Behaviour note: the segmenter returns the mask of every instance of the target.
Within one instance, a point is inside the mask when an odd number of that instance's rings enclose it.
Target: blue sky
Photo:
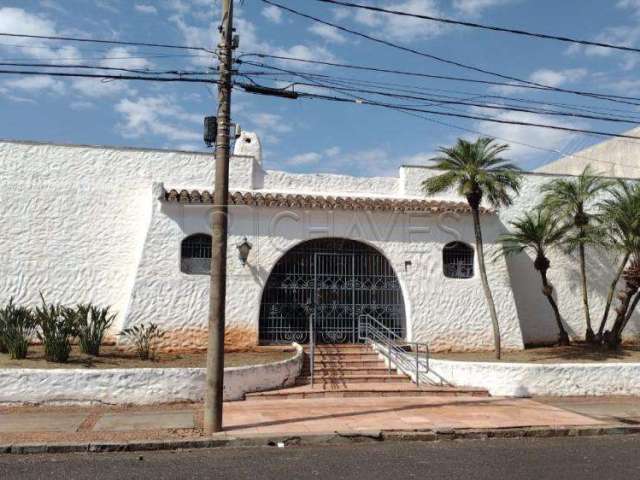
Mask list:
[[[262,97],[234,91],[233,118],[246,130],[258,131],[263,141],[265,168],[304,172],[336,172],[370,176],[394,174],[399,164],[424,164],[440,146],[452,143],[457,137],[477,137],[470,130],[497,137],[512,146],[510,157],[527,170],[602,140],[595,136],[445,117],[417,118],[394,111],[363,105]],[[202,116],[215,112],[216,97],[211,87],[200,85],[23,77],[0,75],[0,138],[76,143],[205,150],[202,140]],[[311,0],[279,0],[283,4],[372,35],[461,62],[550,85],[568,88],[601,91],[621,95],[640,96],[639,54],[539,40],[331,7]],[[213,48],[217,40],[218,2],[212,0],[0,0],[0,32],[74,36],[145,42],[175,43]],[[365,0],[371,4],[430,14],[629,45],[640,46],[640,0],[565,1],[549,0]],[[253,52],[492,80],[488,77],[389,48],[321,26],[267,6],[259,0],[247,0],[237,7],[237,30],[240,35],[240,53]],[[1,61],[57,63],[80,63],[131,68],[202,70],[214,64],[213,56],[182,56],[182,51],[6,38],[0,38]],[[563,94],[545,94],[509,87],[491,87],[446,81],[357,72],[266,60],[277,67],[377,82],[392,82],[420,89],[425,95],[442,94],[467,98],[483,95],[497,95],[570,104],[609,114],[633,115],[637,107]],[[532,113],[487,111],[457,105],[457,112],[615,132],[629,130],[633,125],[604,123],[595,120],[551,118]],[[275,80],[261,79],[264,84],[279,85]],[[439,107],[439,111],[452,111],[451,107]]]

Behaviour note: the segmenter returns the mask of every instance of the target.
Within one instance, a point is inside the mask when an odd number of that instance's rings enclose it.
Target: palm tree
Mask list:
[[[620,263],[610,287],[604,312],[596,337],[600,341],[609,316],[610,309],[618,283],[633,253],[640,250],[640,239],[638,235],[640,218],[638,214],[640,210],[640,185],[636,183],[632,184],[619,179],[614,188],[609,189],[610,197],[599,203],[599,218],[605,244],[611,249],[618,252],[621,256]]]
[[[478,257],[481,280],[493,327],[495,349],[497,358],[501,359],[500,330],[495,305],[486,274],[483,243],[480,219],[480,206],[484,197],[495,208],[512,204],[511,192],[518,195],[521,177],[519,168],[500,156],[508,149],[508,145],[494,143],[494,138],[482,137],[473,142],[459,139],[453,147],[441,147],[439,156],[433,159],[435,163],[434,168],[445,172],[423,181],[423,187],[426,193],[431,195],[453,189],[460,195],[465,197],[471,210],[474,225],[476,249]]]
[[[567,251],[574,251],[578,248],[581,277],[583,306],[587,328],[585,336],[587,341],[593,341],[595,337],[592,327],[589,305],[585,255],[585,247],[590,244],[598,243],[599,238],[591,222],[593,217],[592,208],[600,194],[611,186],[611,182],[605,180],[595,175],[588,165],[579,176],[571,179],[556,179],[544,185],[541,189],[541,193],[545,194],[543,201],[544,207],[563,218],[568,224],[572,225],[573,234],[566,241]]]
[[[553,310],[559,331],[558,344],[563,345],[570,345],[569,337],[563,323],[558,306],[553,296],[553,288],[548,281],[547,272],[552,264],[546,254],[548,249],[558,246],[562,243],[566,230],[559,218],[540,206],[532,212],[526,213],[521,217],[511,222],[512,233],[504,234],[499,238],[502,245],[502,253],[507,256],[529,251],[535,255],[534,267],[540,274],[543,288],[542,292],[549,302]]]

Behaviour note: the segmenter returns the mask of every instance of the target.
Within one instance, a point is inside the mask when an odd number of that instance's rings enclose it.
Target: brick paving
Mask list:
[[[248,435],[334,433],[353,433],[375,430],[406,430],[464,428],[501,428],[535,426],[592,426],[605,425],[605,421],[534,400],[473,397],[365,397],[246,401],[225,403],[225,430],[228,434]],[[189,438],[202,436],[202,404],[181,404],[172,406],[163,405],[131,408],[97,407],[35,407],[3,409],[0,415],[0,444],[19,442],[52,442],[137,440],[171,438]]]

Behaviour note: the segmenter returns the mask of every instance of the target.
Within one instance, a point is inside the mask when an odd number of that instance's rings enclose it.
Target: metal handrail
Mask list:
[[[309,333],[310,355],[310,380],[311,386],[313,389],[314,383],[315,358],[315,346],[314,323],[314,313],[309,313]]]
[[[374,346],[382,346],[377,351],[387,357],[389,372],[393,365],[400,371],[410,376],[419,387],[421,382],[432,383],[426,376],[429,372],[429,356],[430,356],[428,344],[424,342],[413,342],[405,340],[378,320],[368,314],[361,314],[358,319],[358,336],[359,340],[371,343]],[[405,348],[410,346],[414,352],[408,352]],[[421,349],[425,355],[423,360],[420,355]],[[425,377],[421,379],[423,373]],[[415,352],[415,356],[411,354]]]

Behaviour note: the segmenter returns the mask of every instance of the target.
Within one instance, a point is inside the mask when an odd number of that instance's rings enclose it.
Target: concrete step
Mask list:
[[[352,375],[395,375],[398,373],[395,368],[390,370],[386,367],[372,367],[368,368],[354,367],[345,367],[333,369],[334,368],[326,368],[318,367],[314,370],[316,375],[329,375],[335,372],[340,372],[341,374]],[[310,373],[309,369],[303,369],[302,375]]]
[[[339,369],[346,368],[381,368],[384,366],[384,362],[378,359],[374,360],[360,360],[351,359],[347,360],[341,360],[325,361],[315,360],[315,368]]]
[[[409,378],[403,375],[357,375],[341,374],[318,375],[314,375],[314,383],[321,384],[344,384],[348,383],[352,384],[357,383],[408,383],[412,382]],[[306,385],[311,383],[311,376],[301,376],[296,379],[296,385]]]
[[[330,345],[328,346],[316,346],[314,351],[317,353],[319,352],[338,353],[352,353],[367,352],[371,352],[371,348],[366,345]],[[311,349],[307,345],[304,349],[305,353],[309,354]]]
[[[476,396],[489,397],[488,391],[480,389],[459,388],[432,386],[417,387],[411,383],[404,384],[382,383],[348,383],[339,385],[334,384],[297,386],[285,389],[247,394],[245,399],[253,400],[297,399],[314,398],[329,398],[374,397],[397,397],[420,396]]]
[[[333,359],[340,360],[375,360],[380,358],[378,354],[369,350],[364,350],[357,352],[315,352],[315,355],[313,357],[316,361],[321,360],[329,360]]]

